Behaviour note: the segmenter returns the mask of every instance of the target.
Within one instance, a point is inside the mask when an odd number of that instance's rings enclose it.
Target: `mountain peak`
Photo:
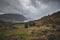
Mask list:
[[[0,20],[6,21],[9,22],[21,22],[27,20],[27,18],[20,14],[15,14],[11,13],[8,13],[0,15]]]

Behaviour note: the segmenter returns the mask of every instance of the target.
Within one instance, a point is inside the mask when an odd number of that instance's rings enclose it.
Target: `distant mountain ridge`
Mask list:
[[[20,14],[17,14],[8,13],[0,15],[0,20],[8,22],[22,22],[26,20],[27,20],[27,18]]]

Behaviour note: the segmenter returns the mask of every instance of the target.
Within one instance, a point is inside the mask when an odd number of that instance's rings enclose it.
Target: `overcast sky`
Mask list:
[[[15,13],[22,14],[23,15],[29,19],[37,19],[41,18],[41,17],[52,13],[56,11],[60,11],[60,0],[0,0],[0,11],[1,15],[3,13]]]

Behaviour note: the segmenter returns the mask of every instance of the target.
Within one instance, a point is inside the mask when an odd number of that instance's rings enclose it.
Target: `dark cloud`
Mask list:
[[[52,7],[50,6],[55,7],[53,6],[57,7],[55,6],[60,7],[60,0],[31,0],[32,5],[34,5],[36,7],[40,6],[36,3],[36,1],[46,5]]]
[[[21,13],[19,12],[20,10],[20,6],[21,6],[19,2],[20,1],[14,0],[0,0],[0,12],[5,13]]]
[[[60,0],[39,0],[37,1],[41,1],[45,3],[52,2],[60,2]]]
[[[9,3],[4,0],[0,0],[0,9],[2,9],[9,5]]]

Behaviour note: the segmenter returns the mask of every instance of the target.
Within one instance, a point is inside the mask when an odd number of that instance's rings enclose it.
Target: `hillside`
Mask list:
[[[55,24],[60,25],[60,11],[57,12],[47,16],[45,16],[40,19],[36,21],[36,23],[41,25],[46,24]]]

